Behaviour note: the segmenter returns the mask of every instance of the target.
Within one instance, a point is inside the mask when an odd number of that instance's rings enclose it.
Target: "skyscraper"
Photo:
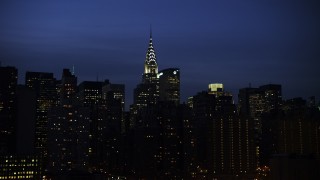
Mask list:
[[[27,72],[26,75],[26,83],[25,81],[26,86],[33,89],[36,93],[36,114],[35,137],[35,146],[36,150],[46,156],[47,136],[47,126],[48,120],[47,113],[50,108],[57,105],[57,99],[58,94],[57,93],[56,80],[53,76],[53,73],[35,72]]]
[[[69,69],[63,69],[59,92],[60,102],[58,106],[50,108],[48,112],[48,162],[47,167],[49,172],[55,177],[62,173],[67,173],[73,170],[83,171],[87,171],[89,164],[89,155],[91,152],[89,145],[91,113],[90,105],[96,104],[97,97],[100,97],[99,92],[99,87],[95,88],[95,82],[93,84],[86,82],[81,84],[80,95],[81,103],[86,104],[84,105],[76,104],[77,77],[71,73]]]
[[[17,80],[17,76],[18,70],[14,67],[0,67],[0,154],[6,154],[6,153],[15,151],[15,131],[16,111],[16,92]]]
[[[144,64],[144,72],[142,76],[142,82],[138,84],[134,91],[134,103],[131,107],[130,112],[130,128],[128,132],[132,141],[133,150],[130,164],[135,177],[142,178],[178,179],[182,177],[193,177],[192,169],[194,160],[191,156],[185,163],[181,158],[191,155],[184,152],[193,152],[192,145],[190,118],[189,114],[187,115],[180,113],[186,111],[190,112],[186,106],[179,106],[180,102],[180,70],[177,68],[171,68],[158,72],[158,65],[152,39],[152,34],[150,34],[150,40]],[[183,132],[183,127],[187,128],[188,132]],[[186,145],[182,144],[186,141]]]
[[[83,129],[74,133],[80,134],[84,132],[89,132],[88,149],[89,163],[88,168],[92,171],[104,171],[114,172],[118,170],[120,166],[119,165],[120,160],[119,156],[120,152],[119,147],[120,145],[121,125],[123,118],[125,91],[123,84],[111,84],[109,80],[103,81],[84,81],[79,84],[75,102],[71,111],[75,111],[71,114],[79,114],[79,117],[72,117],[75,118],[82,119],[83,124],[77,123],[72,124]],[[88,119],[83,119],[88,111],[89,124],[87,122]],[[82,140],[86,143],[87,141],[84,136]],[[72,144],[72,146],[79,146],[81,144]],[[62,113],[64,117],[67,113]]]
[[[71,73],[69,69],[63,69],[62,77],[61,81],[60,98],[60,103],[63,105],[69,105],[71,104],[76,92],[77,88],[77,77]]]
[[[152,33],[150,33],[150,38],[149,45],[147,50],[146,57],[144,64],[144,72],[142,76],[142,83],[138,84],[136,88],[134,90],[134,102],[135,108],[140,109],[150,104],[156,104],[159,99],[159,86],[158,69],[158,65],[156,59],[156,54],[153,45],[152,37]]]
[[[281,85],[273,84],[267,84],[269,85],[264,85],[259,87],[260,90],[264,92],[265,107],[265,111],[277,110],[281,107],[282,101],[282,94]]]
[[[250,88],[243,88],[239,90],[238,99],[239,103],[238,104],[239,115],[240,114],[247,117],[252,117],[251,114],[250,102],[250,96],[251,96],[258,93],[259,92],[258,88],[254,88],[248,87]]]
[[[17,88],[17,121],[16,125],[17,135],[16,143],[17,153],[20,154],[26,155],[27,154],[31,155],[34,154],[35,136],[35,131],[36,109],[36,95],[34,90],[27,87],[23,85],[18,85]]]
[[[102,99],[108,101],[108,94],[111,93],[113,97],[111,98],[119,99],[121,102],[122,109],[124,112],[125,104],[125,85],[123,84],[114,84],[109,82],[109,80],[105,80],[104,85],[102,87]]]
[[[109,112],[118,112],[118,108],[117,110],[118,105],[118,101],[120,101],[121,105],[121,132],[125,132],[126,127],[125,123],[126,124],[124,116],[125,106],[125,85],[123,84],[114,84],[109,82],[109,80],[105,80],[104,84],[102,88],[102,98],[105,102]],[[113,108],[116,108],[115,111],[109,111]]]
[[[51,108],[48,114],[48,158],[49,162],[47,166],[50,173],[57,174],[74,170],[83,171],[87,171],[89,163],[89,154],[92,152],[89,146],[90,128],[90,109],[86,107],[76,107],[69,105],[71,106],[62,106]]]
[[[193,122],[195,130],[196,157],[199,165],[198,178],[216,178],[220,179],[236,177],[248,178],[253,176],[256,167],[254,149],[254,144],[252,140],[253,130],[253,126],[248,119],[239,117],[236,112],[236,108],[231,94],[223,91],[223,84],[209,84],[209,91],[203,91],[192,97],[193,111]]]
[[[165,69],[159,72],[158,76],[159,78],[160,95],[159,97],[160,101],[173,101],[176,105],[180,104],[180,72],[179,68],[167,68],[169,69]]]
[[[102,95],[102,88],[103,82],[95,81],[84,81],[79,85],[78,90],[77,97],[77,101],[79,101],[81,105],[87,107],[91,107],[96,106],[101,103]]]
[[[256,153],[259,159],[258,164],[262,164],[265,165],[266,159],[261,151],[261,145],[264,142],[261,142],[262,134],[262,123],[261,118],[263,114],[273,111],[277,111],[280,109],[282,102],[281,89],[281,85],[273,84],[267,84],[269,85],[264,85],[257,88],[250,88],[252,87],[240,89],[238,95],[239,99],[239,103],[238,107],[240,115],[245,118],[250,118],[250,121],[253,121],[254,125],[255,132],[254,134],[256,146]],[[266,123],[265,126],[266,128]]]
[[[244,88],[239,90],[239,106],[240,114],[249,117],[256,119],[260,117],[262,113],[268,112],[272,110],[276,110],[279,109],[282,103],[282,96],[281,85],[273,84],[267,84],[269,85],[265,85],[258,87],[260,88]]]
[[[149,45],[147,50],[146,57],[144,65],[144,71],[142,83],[148,84],[149,83],[157,83],[158,79],[157,75],[158,73],[158,65],[156,59],[156,54],[153,45],[152,36],[152,32],[150,32],[150,36]]]
[[[319,130],[320,122],[320,112],[317,108],[313,107],[309,107],[305,100],[301,98],[295,98],[283,102],[282,108],[277,111],[272,111],[263,114],[261,119],[262,125],[261,152],[261,164],[268,166],[270,165],[270,159],[276,154],[285,154],[303,156],[307,155],[314,158],[319,159],[320,155],[319,148],[320,150],[320,128]]]

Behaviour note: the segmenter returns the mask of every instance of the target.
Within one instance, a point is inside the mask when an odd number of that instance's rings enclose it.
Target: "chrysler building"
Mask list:
[[[153,83],[157,83],[158,65],[156,60],[156,56],[155,51],[153,46],[152,37],[152,33],[150,30],[150,37],[148,49],[146,55],[146,57],[144,65],[144,71],[142,83],[147,83],[145,84]]]
[[[134,104],[138,107],[136,108],[140,109],[147,106],[151,104],[155,104],[158,102],[159,98],[159,88],[158,69],[158,65],[156,59],[156,54],[153,45],[152,37],[152,33],[150,30],[150,36],[149,45],[147,50],[146,57],[144,64],[144,72],[142,76],[142,83],[138,84],[136,88],[134,90]]]

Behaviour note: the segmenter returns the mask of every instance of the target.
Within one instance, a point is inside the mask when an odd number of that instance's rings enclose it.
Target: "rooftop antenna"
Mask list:
[[[96,82],[97,81],[98,83],[99,76],[97,72]]]
[[[150,24],[150,38],[152,38],[152,24]]]
[[[73,64],[72,71],[72,75],[76,74],[75,73],[75,68]]]

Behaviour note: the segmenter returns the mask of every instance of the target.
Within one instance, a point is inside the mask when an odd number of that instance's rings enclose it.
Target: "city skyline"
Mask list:
[[[244,179],[319,179],[320,155],[320,70],[320,43],[319,2],[299,0],[289,3],[271,0],[255,2],[250,0],[206,1],[129,1],[51,1],[25,1],[1,1],[0,6],[0,85],[0,168],[0,179],[217,179],[221,180]]]
[[[149,27],[152,23],[154,44],[160,71],[173,66],[181,69],[181,101],[185,102],[187,97],[207,89],[207,85],[211,83],[223,83],[226,91],[230,91],[237,100],[238,89],[250,86],[256,87],[266,84],[282,84],[284,100],[300,96],[304,98],[314,95],[320,98],[319,65],[319,28],[317,8],[318,4],[312,1],[300,1],[289,4],[282,2],[276,3],[272,1],[264,2],[237,2],[233,1],[225,2],[185,2],[181,4],[177,2],[150,2],[126,3],[127,7],[113,2],[106,3],[66,2],[3,2],[1,8],[1,14],[0,22],[5,25],[0,31],[1,37],[0,41],[2,66],[16,66],[19,71],[19,83],[23,84],[26,71],[38,71],[54,73],[55,78],[60,79],[63,68],[71,68],[75,65],[75,73],[80,82],[87,80],[101,80],[108,79],[112,82],[126,84],[127,104],[132,104],[133,94],[133,88],[140,82],[146,50],[148,45]]]
[[[320,176],[317,170],[319,166],[319,106],[313,97],[307,100],[300,98],[286,100],[282,99],[282,90],[281,85],[270,84],[254,88],[239,89],[239,105],[234,104],[232,95],[224,90],[223,84],[210,84],[208,91],[199,92],[189,99],[187,104],[179,104],[180,94],[180,70],[173,68],[163,70],[158,73],[151,39],[142,80],[134,91],[135,100],[129,111],[125,112],[123,106],[125,84],[115,84],[108,82],[84,81],[77,85],[77,77],[68,69],[63,69],[62,80],[54,79],[53,73],[27,72],[26,85],[17,85],[17,69],[13,67],[0,67],[1,79],[0,96],[1,138],[0,164],[3,168],[0,172],[0,179],[32,179],[36,178],[51,179],[75,179],[79,178],[88,179],[116,178],[121,179],[142,178],[174,178],[199,179],[207,178],[222,179],[315,179]],[[290,166],[283,165],[287,161]]]

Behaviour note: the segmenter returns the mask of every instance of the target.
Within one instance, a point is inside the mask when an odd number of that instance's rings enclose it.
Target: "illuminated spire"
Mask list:
[[[156,60],[156,56],[155,51],[153,46],[152,37],[152,29],[150,24],[150,37],[148,49],[146,55],[145,63],[144,65],[145,69],[144,73],[146,74],[148,73],[157,74],[158,72],[158,66]]]
[[[150,23],[150,35],[149,46],[148,51],[151,47],[153,50],[152,36],[152,26]]]

